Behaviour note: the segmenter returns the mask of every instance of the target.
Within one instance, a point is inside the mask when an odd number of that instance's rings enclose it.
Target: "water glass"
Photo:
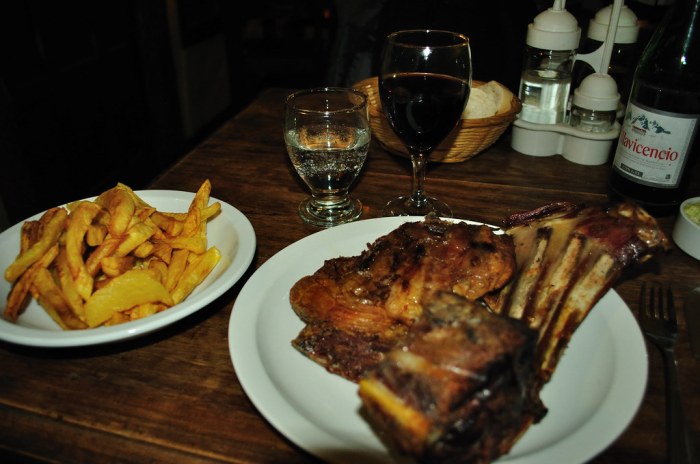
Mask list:
[[[286,98],[284,136],[287,151],[294,169],[310,190],[311,195],[299,204],[298,211],[302,220],[315,226],[328,227],[356,220],[362,213],[362,203],[349,195],[350,188],[358,176],[365,162],[371,137],[368,115],[367,98],[362,92],[348,88],[327,87],[297,91]]]

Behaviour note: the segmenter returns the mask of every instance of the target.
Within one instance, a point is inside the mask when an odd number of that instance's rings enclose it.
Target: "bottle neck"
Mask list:
[[[661,26],[671,25],[672,22],[679,21],[690,24],[697,24],[698,17],[698,13],[700,10],[700,0],[675,0],[673,4],[669,8],[661,24]]]
[[[700,0],[675,0],[652,36],[644,51],[640,60],[639,67],[646,69],[647,73],[657,73],[662,72],[666,73],[683,74],[690,73],[695,74],[700,73],[700,39],[696,32],[700,25]]]

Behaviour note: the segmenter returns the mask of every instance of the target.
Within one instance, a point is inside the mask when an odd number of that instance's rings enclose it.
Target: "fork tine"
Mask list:
[[[647,293],[647,289],[646,282],[642,282],[640,290],[639,299],[639,310],[640,316],[644,316],[648,314],[648,307],[646,303]]]
[[[667,309],[667,313],[668,319],[674,326],[677,324],[675,306],[674,308],[674,303],[672,291],[669,286],[667,289],[667,303],[665,306]]]
[[[658,286],[653,283],[649,285],[648,301],[648,305],[646,309],[646,314],[649,318],[657,320],[659,319],[663,319],[663,310],[664,306],[663,297],[662,293],[658,290]]]
[[[662,320],[666,319],[666,305],[664,301],[664,297],[662,289],[655,285],[651,285],[651,297],[652,317]]]

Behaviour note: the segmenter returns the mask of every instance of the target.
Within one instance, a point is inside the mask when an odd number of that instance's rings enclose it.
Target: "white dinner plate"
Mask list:
[[[62,330],[33,299],[15,323],[0,318],[0,340],[25,345],[48,347],[66,347],[90,345],[118,341],[146,334],[171,324],[197,311],[232,287],[245,272],[252,261],[256,246],[255,232],[249,220],[237,209],[225,202],[211,197],[210,204],[217,201],[221,202],[221,213],[207,223],[208,246],[215,246],[221,251],[221,260],[203,282],[182,302],[164,311],[145,318],[113,326],[78,330]],[[187,212],[195,193],[164,190],[146,190],[136,192],[139,197],[159,211],[170,212]],[[3,272],[19,253],[19,237],[23,221],[0,234],[0,268]],[[12,286],[0,276],[0,301],[5,302]],[[36,220],[44,213],[40,213],[26,220]]]
[[[359,413],[361,403],[357,393],[357,385],[327,371],[295,350],[290,343],[305,326],[290,307],[289,290],[298,279],[316,271],[326,259],[359,254],[371,242],[409,220],[422,220],[415,217],[392,217],[365,220],[334,227],[311,235],[287,247],[265,262],[245,284],[234,305],[229,324],[229,348],[233,367],[245,391],[257,409],[275,428],[300,447],[321,459],[333,463],[396,463]],[[616,292],[610,291],[600,301],[576,332],[551,381],[543,390],[541,397],[549,411],[543,420],[529,429],[507,456],[497,462],[510,464],[573,463],[586,461],[610,445],[627,426],[637,411],[645,390],[648,364],[644,341],[634,316]]]

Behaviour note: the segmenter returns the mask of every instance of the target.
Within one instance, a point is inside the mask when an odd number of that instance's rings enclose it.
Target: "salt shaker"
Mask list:
[[[572,101],[572,107],[569,122],[571,126],[586,132],[601,133],[611,131],[615,122],[620,97],[615,80],[609,74],[599,73],[593,73],[584,78],[579,87],[575,89]]]
[[[635,67],[640,55],[640,51],[637,45],[640,27],[636,14],[626,5],[621,6],[608,70],[599,70],[599,72],[606,72],[616,80],[622,103],[627,101]],[[602,47],[606,39],[613,11],[613,5],[608,5],[597,12],[589,22],[587,32],[579,53],[591,53]],[[581,70],[577,73],[578,61],[574,68],[575,80],[577,85],[589,74],[595,71],[590,68],[581,62]]]
[[[524,121],[542,124],[557,124],[565,121],[572,78],[572,69],[581,34],[576,18],[563,7],[561,0],[555,0],[553,6],[535,17],[532,23],[528,25],[524,61],[519,92],[522,108],[518,117]]]

